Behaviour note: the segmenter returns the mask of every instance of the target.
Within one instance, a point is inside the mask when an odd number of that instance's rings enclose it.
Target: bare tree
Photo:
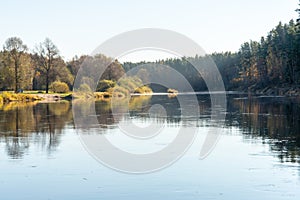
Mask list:
[[[55,44],[48,38],[46,38],[44,42],[40,43],[37,48],[37,52],[38,56],[37,58],[40,66],[41,67],[46,79],[46,92],[47,94],[49,90],[50,78],[50,73],[51,69],[55,66],[55,59],[59,57],[59,51]]]
[[[15,93],[16,91],[17,93],[20,88],[20,72],[21,60],[21,56],[27,51],[27,47],[20,38],[16,37],[12,37],[8,39],[7,39],[3,48],[4,50],[8,52],[9,58],[13,62],[14,68],[15,89]]]

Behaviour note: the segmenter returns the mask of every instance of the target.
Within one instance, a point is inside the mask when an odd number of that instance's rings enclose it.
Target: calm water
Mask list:
[[[249,97],[242,95],[228,95],[228,107],[225,125],[219,126],[210,120],[210,100],[208,95],[198,95],[199,105],[201,116],[187,119],[181,119],[181,110],[177,100],[166,96],[138,97],[133,97],[129,103],[130,117],[113,117],[109,102],[96,102],[95,106],[99,125],[98,131],[108,137],[116,146],[131,151],[141,151],[146,152],[159,150],[168,145],[182,124],[199,127],[199,131],[196,139],[184,156],[175,163],[169,167],[154,173],[138,175],[121,173],[106,167],[95,160],[82,146],[80,138],[73,121],[72,104],[69,102],[29,104],[9,104],[2,107],[0,113],[0,199],[63,199],[171,199],[300,199],[300,102],[296,99],[277,97]],[[130,119],[142,126],[150,122],[164,125],[164,131],[168,137],[161,139],[154,139],[140,145],[125,139],[118,127],[118,122]],[[212,126],[221,129],[222,135],[215,148],[205,160],[199,160],[199,152],[207,131]],[[148,110],[155,104],[159,104],[165,107],[167,116],[158,115],[149,115]],[[76,101],[73,105],[81,105],[83,109],[89,109],[89,102]],[[124,105],[121,101],[118,110],[122,113]],[[185,96],[187,103],[190,96]]]

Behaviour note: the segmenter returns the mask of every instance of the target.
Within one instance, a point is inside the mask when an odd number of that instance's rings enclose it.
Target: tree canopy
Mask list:
[[[292,20],[285,24],[281,22],[259,41],[250,41],[243,43],[237,52],[228,52],[214,53],[203,57],[197,56],[190,58],[175,58],[155,61],[154,64],[166,65],[182,74],[189,82],[195,91],[199,91],[208,90],[202,76],[208,72],[203,72],[200,75],[190,62],[191,61],[205,63],[208,57],[212,58],[216,64],[222,76],[226,90],[255,90],[267,87],[284,87],[295,86],[299,87],[300,83],[300,8],[296,9],[299,15],[296,21]],[[170,76],[167,70],[163,70],[159,68],[146,67],[146,62],[133,63],[127,62],[122,64],[117,61],[104,55],[100,54],[93,56],[83,55],[79,57],[75,56],[72,60],[67,62],[61,57],[57,46],[48,38],[38,44],[36,48],[33,52],[29,52],[27,47],[19,37],[12,37],[7,39],[0,54],[0,90],[13,90],[17,93],[20,89],[35,90],[46,90],[47,93],[52,82],[59,81],[65,83],[72,89],[74,80],[81,66],[82,70],[79,79],[81,84],[87,84],[94,90],[116,84],[116,82],[134,68],[143,65],[134,75],[146,83],[153,77],[164,79]],[[113,84],[109,84],[106,80],[113,81]],[[173,84],[176,86],[176,79]]]

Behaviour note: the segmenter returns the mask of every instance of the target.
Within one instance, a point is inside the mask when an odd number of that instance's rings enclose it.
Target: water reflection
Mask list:
[[[7,154],[10,158],[17,159],[23,158],[30,146],[34,145],[50,153],[54,152],[60,143],[61,138],[67,126],[73,128],[74,125],[73,120],[72,105],[79,105],[81,114],[84,115],[91,110],[95,108],[98,122],[102,130],[108,130],[115,127],[120,120],[124,120],[132,118],[137,118],[144,122],[167,123],[165,124],[176,125],[183,124],[189,126],[209,126],[213,123],[210,120],[210,100],[208,95],[198,95],[199,102],[200,118],[194,116],[184,119],[181,118],[182,109],[177,99],[166,96],[142,96],[132,97],[129,101],[125,100],[121,100],[114,104],[114,112],[112,112],[111,102],[107,101],[101,101],[93,102],[78,100],[72,102],[42,103],[34,103],[20,104],[14,103],[5,105],[0,108],[0,143],[5,144]],[[272,151],[276,152],[281,162],[299,162],[300,154],[300,102],[296,99],[279,98],[245,97],[241,95],[230,95],[228,98],[228,107],[226,121],[226,128],[237,127],[243,134],[246,141],[259,141],[269,144]],[[159,113],[149,114],[150,107],[156,104],[161,104],[165,109],[165,113]],[[183,96],[187,104],[189,103],[189,96]],[[126,107],[130,110],[128,115]],[[119,113],[116,116],[112,113]],[[94,108],[90,105],[95,105]]]
[[[30,145],[35,145],[47,150],[50,153],[56,149],[60,142],[60,138],[65,125],[72,120],[72,114],[70,104],[70,102],[60,102],[58,103],[25,103],[27,104],[13,103],[7,104],[3,106],[0,112],[0,135],[0,141],[5,143],[7,153],[10,157],[15,159],[22,158],[28,149]]]
[[[299,99],[291,99],[279,97],[253,97],[251,98],[232,98],[229,104],[229,113],[227,117],[227,122],[228,126],[238,126],[242,131],[246,139],[251,140],[260,137],[263,143],[268,143],[273,151],[277,153],[281,162],[300,162],[299,158],[300,156],[300,104]]]

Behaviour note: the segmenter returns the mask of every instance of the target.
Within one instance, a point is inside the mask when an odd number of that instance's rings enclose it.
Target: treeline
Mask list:
[[[198,56],[191,58],[172,59],[160,60],[151,64],[156,65],[166,65],[176,70],[184,76],[190,83],[194,90],[199,91],[207,89],[204,81],[200,75],[195,69],[191,63],[205,63],[210,57],[216,64],[222,76],[226,90],[255,90],[262,89],[266,87],[288,87],[298,85],[300,84],[300,31],[299,24],[292,20],[287,24],[282,24],[281,22],[265,37],[261,37],[261,41],[252,41],[242,44],[238,52],[231,52],[215,53],[202,57]],[[157,76],[166,77],[168,74],[161,71],[153,71],[153,68],[142,67],[142,71],[136,72],[146,79],[153,74]],[[127,62],[123,64],[126,72],[132,71],[136,66],[145,66],[148,64],[144,62],[136,63]]]
[[[68,123],[72,123],[73,118],[72,109],[69,102],[64,101],[64,102],[46,104],[28,103],[24,104],[14,103],[7,104],[2,107],[1,118],[6,122],[0,124],[1,135],[0,136],[0,142],[4,144],[3,148],[11,158],[17,159],[22,158],[25,156],[30,147],[37,145],[48,151],[50,153],[56,150],[60,143],[60,138],[64,132],[63,130]]]
[[[65,62],[60,55],[57,47],[50,39],[46,38],[44,42],[38,44],[32,52],[29,52],[27,47],[20,38],[14,37],[8,39],[5,43],[2,51],[0,51],[0,90],[13,90],[17,93],[20,89],[29,90],[46,90],[48,93],[50,85],[55,81],[66,83],[71,91],[72,90],[75,77],[80,67],[84,68],[79,78],[80,82],[80,88],[103,91],[114,85],[125,73],[130,72],[141,79],[142,83],[147,83],[152,80],[162,80],[169,79],[170,84],[174,89],[185,90],[175,78],[170,76],[170,70],[164,70],[160,67],[149,67],[149,64],[156,65],[166,65],[177,71],[187,79],[195,91],[207,90],[203,75],[209,78],[209,71],[202,71],[201,76],[191,63],[207,64],[211,57],[216,64],[222,76],[226,90],[258,90],[267,87],[278,87],[278,88],[295,86],[298,87],[300,83],[300,27],[298,18],[297,22],[292,20],[287,24],[279,23],[274,29],[270,31],[266,37],[261,37],[260,41],[252,41],[242,44],[238,52],[231,52],[215,53],[202,57],[198,56],[191,58],[169,59],[156,61],[155,63],[145,63],[147,62],[133,63],[127,62],[122,65],[116,60],[115,61],[103,55],[74,57],[71,61]],[[103,67],[109,65],[99,80],[100,67]],[[131,78],[127,80],[131,82],[129,85],[134,85]],[[300,17],[300,8],[296,10]],[[136,66],[142,66],[135,70]],[[157,86],[151,85],[152,89]],[[114,82],[105,81],[103,80],[110,80]],[[127,86],[132,91],[132,87]]]
[[[19,37],[13,37],[6,40],[2,51],[0,51],[0,90],[3,91],[12,90],[16,92],[19,92],[23,90],[44,90],[48,93],[52,85],[67,84],[68,90],[72,90],[75,77],[81,65],[84,68],[86,76],[82,77],[81,83],[90,87],[96,86],[99,78],[94,76],[99,70],[99,66],[103,67],[105,63],[110,65],[107,67],[100,80],[108,79],[114,81],[118,80],[125,73],[122,66],[118,61],[114,61],[110,58],[103,55],[74,57],[71,61],[65,62],[61,56],[57,47],[48,37],[34,48],[30,53],[27,47]]]
[[[292,20],[287,24],[279,23],[274,29],[270,31],[266,37],[261,37],[260,41],[252,41],[243,43],[237,52],[229,52],[215,53],[202,57],[198,56],[191,58],[170,59],[155,61],[152,65],[166,65],[176,70],[187,79],[195,91],[208,90],[202,76],[194,68],[191,63],[207,64],[211,58],[216,64],[221,74],[226,90],[245,90],[256,91],[267,87],[272,88],[286,88],[295,86],[299,88],[300,80],[300,9],[297,10],[299,17],[296,22]],[[135,73],[140,75],[142,79],[146,80],[154,74],[163,78],[168,77],[168,73],[152,67],[145,67],[150,63],[143,62],[137,63],[125,62],[124,67],[126,72],[132,71],[136,66],[144,66],[140,71]],[[206,71],[201,72],[207,77]]]
[[[212,57],[219,68],[226,86],[229,89],[241,88],[254,90],[263,88],[267,86],[282,87],[290,86],[300,84],[300,38],[299,25],[292,20],[287,24],[282,24],[281,22],[272,30],[269,33],[266,37],[262,37],[260,41],[252,41],[244,43],[238,52],[234,53],[229,52],[223,53],[216,53],[212,54]]]
[[[74,82],[76,75],[79,83],[75,89],[86,92],[93,91],[99,91],[104,92],[112,88],[116,89],[120,92],[124,93],[143,92],[147,92],[149,88],[143,87],[141,80],[136,77],[126,77],[124,68],[118,61],[101,54],[93,56],[82,55],[81,57],[75,56],[71,61],[65,62],[59,53],[59,51],[55,44],[47,37],[44,42],[37,45],[33,51],[29,52],[27,47],[20,38],[13,37],[6,40],[2,51],[0,51],[0,91],[12,90],[16,92],[21,92],[24,90],[41,90],[47,93],[51,90],[53,92],[63,93],[74,89]],[[81,69],[80,73],[77,72]],[[100,78],[100,73],[102,74]]]
[[[17,92],[21,90],[44,90],[49,91],[49,85],[53,82],[57,80],[67,83],[69,87],[72,87],[74,77],[70,71],[69,71],[65,62],[59,54],[59,50],[56,46],[50,39],[46,38],[44,42],[38,44],[31,54],[27,47],[20,38],[13,37],[6,40],[3,49],[0,53],[0,90],[13,90]]]

